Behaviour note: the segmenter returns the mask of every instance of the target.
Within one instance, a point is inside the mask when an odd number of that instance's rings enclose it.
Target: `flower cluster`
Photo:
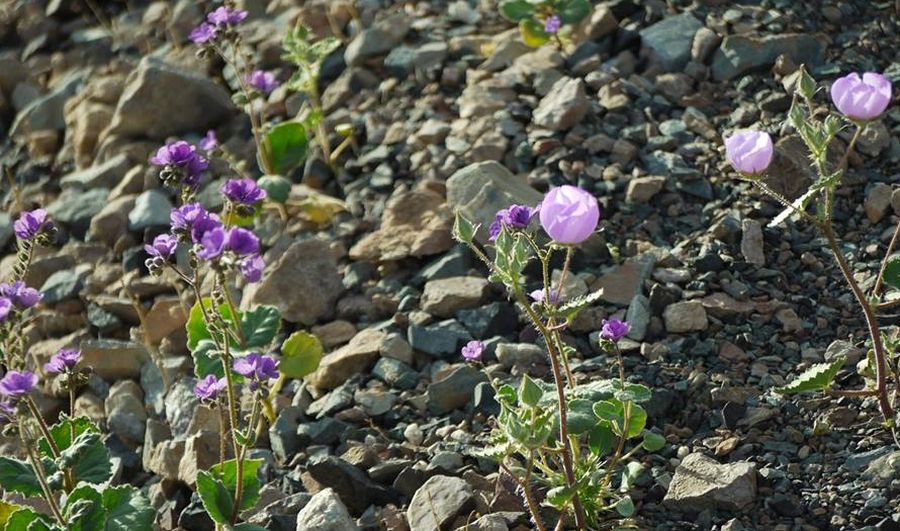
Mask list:
[[[232,9],[226,6],[222,6],[208,14],[205,21],[191,31],[189,35],[189,39],[196,44],[203,45],[213,43],[224,32],[243,21],[248,15],[247,11],[242,10]]]
[[[215,401],[218,397],[219,393],[227,387],[227,381],[224,377],[218,378],[213,374],[209,374],[204,378],[200,379],[195,386],[194,391],[195,396],[202,401],[206,401],[210,402]]]
[[[234,371],[249,380],[249,387],[253,390],[257,389],[268,380],[277,379],[279,375],[278,370],[278,363],[273,357],[256,353],[251,353],[246,356],[236,359],[233,364]]]
[[[544,22],[544,31],[549,34],[553,34],[557,33],[560,29],[562,25],[561,19],[556,15],[551,15],[546,18]]]
[[[11,283],[0,283],[0,322],[4,321],[8,315],[13,309],[24,310],[34,306],[44,297],[35,289],[27,286],[24,281],[15,281]]]
[[[489,240],[494,242],[504,226],[511,229],[526,229],[537,212],[537,208],[532,208],[522,205],[514,204],[505,209],[502,209],[496,213],[495,218],[489,228]]]
[[[239,215],[246,216],[252,215],[256,207],[267,197],[267,193],[264,189],[260,188],[254,180],[250,178],[245,178],[241,179],[230,179],[221,187],[220,191]]]
[[[49,236],[53,228],[53,224],[48,218],[47,210],[41,209],[36,209],[31,211],[22,212],[19,217],[14,223],[14,232],[18,239],[25,241],[29,241],[45,235]]]
[[[182,185],[194,189],[198,186],[202,175],[209,167],[209,161],[197,151],[197,147],[183,140],[178,140],[167,144],[159,148],[154,156],[148,160],[152,164],[161,167],[160,178],[169,186],[175,187]]]
[[[77,350],[67,349],[62,349],[49,360],[44,366],[45,372],[49,374],[70,374],[74,373],[76,367],[82,358],[81,352]]]
[[[246,76],[245,77],[245,81],[250,87],[264,95],[268,95],[280,86],[280,84],[273,73],[260,70],[255,70]]]

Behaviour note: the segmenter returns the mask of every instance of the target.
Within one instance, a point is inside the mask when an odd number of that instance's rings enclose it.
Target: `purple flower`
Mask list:
[[[27,394],[32,390],[37,383],[38,379],[37,375],[29,371],[13,371],[8,372],[0,381],[0,394],[12,398],[17,398]]]
[[[513,204],[507,208],[499,210],[496,214],[494,220],[489,228],[489,241],[495,241],[503,226],[516,229],[522,229],[527,228],[531,220],[537,212],[537,210],[523,205]]]
[[[170,212],[170,220],[172,229],[182,231],[190,231],[195,221],[202,217],[208,216],[208,213],[200,203],[190,203],[174,209]]]
[[[195,146],[183,140],[179,140],[165,145],[159,148],[154,156],[149,159],[152,164],[168,168],[176,168],[181,171],[184,185],[193,186],[199,185],[200,174],[208,168],[209,164],[208,160],[198,153]]]
[[[259,254],[245,257],[240,263],[239,267],[241,274],[246,281],[252,283],[259,282],[262,277],[265,265],[263,258]]]
[[[220,392],[225,389],[228,381],[224,378],[217,378],[214,374],[210,374],[197,382],[194,389],[194,393],[196,397],[203,401],[211,401],[215,400]]]
[[[234,203],[251,206],[266,198],[266,191],[259,187],[253,179],[249,178],[242,179],[230,179],[221,187],[221,191],[226,198]]]
[[[198,147],[203,150],[208,152],[214,150],[218,145],[218,140],[214,129],[209,129],[204,138],[198,143]]]
[[[556,15],[551,15],[545,19],[544,32],[552,34],[558,32],[561,27],[561,19]]]
[[[837,80],[831,85],[831,98],[838,110],[849,118],[859,121],[867,121],[875,119],[884,112],[891,100],[891,82],[881,74],[872,72],[863,73],[862,77],[857,73],[852,73]]]
[[[529,297],[536,302],[543,302],[545,298],[545,292],[543,289],[539,289],[533,291],[529,293]],[[551,304],[559,304],[559,291],[555,288],[550,288],[550,300]]]
[[[82,356],[80,350],[62,349],[52,357],[50,361],[44,365],[45,372],[55,374],[73,371],[76,366],[81,360]]]
[[[256,389],[260,383],[266,380],[278,378],[279,374],[277,368],[278,363],[274,358],[256,353],[251,353],[246,356],[236,359],[233,364],[233,368],[235,372],[247,378],[251,379],[251,389]]]
[[[599,220],[599,208],[596,198],[590,193],[577,187],[569,185],[565,185],[550,190],[544,198],[540,206],[540,220],[542,226],[549,236],[559,244],[578,244],[589,238],[596,228]]]
[[[13,310],[13,305],[12,301],[4,297],[0,297],[0,323],[5,322],[9,314]]]
[[[13,422],[17,413],[17,408],[15,403],[10,400],[4,400],[0,402],[0,425],[8,424]]]
[[[163,259],[167,259],[174,253],[178,243],[177,238],[169,234],[160,234],[154,238],[152,244],[144,245],[145,252],[152,257],[158,257]]]
[[[35,210],[22,212],[19,217],[14,223],[14,231],[17,237],[22,240],[30,240],[39,234],[45,227],[48,222],[46,209],[36,209]]]
[[[221,225],[204,232],[200,239],[199,243],[201,247],[197,252],[197,256],[205,260],[211,260],[219,257],[225,249],[226,239],[226,231]]]
[[[196,44],[204,44],[209,42],[215,40],[218,34],[218,28],[210,23],[203,22],[192,30],[189,35],[189,39]]]
[[[758,131],[740,131],[725,139],[726,156],[730,164],[739,172],[746,176],[755,176],[764,172],[772,161],[774,150],[771,138],[767,133]]]
[[[247,11],[241,10],[232,10],[226,6],[221,6],[207,15],[207,21],[217,27],[221,27],[227,25],[236,25],[244,20],[248,15]]]
[[[209,212],[207,215],[196,220],[191,229],[191,237],[193,242],[197,244],[201,243],[203,238],[207,232],[219,229],[224,230],[224,227],[218,215]]]
[[[481,359],[485,346],[483,342],[476,340],[471,340],[461,350],[461,354],[464,359],[471,362],[478,361]]]
[[[600,335],[602,339],[617,342],[628,334],[631,325],[626,321],[616,319],[602,320],[602,327]]]
[[[260,70],[256,70],[245,77],[245,82],[247,83],[253,88],[266,95],[269,94],[277,88],[280,84],[273,73]]]
[[[239,256],[254,255],[259,252],[260,243],[258,238],[252,231],[237,227],[229,230],[227,237],[227,248]]]
[[[16,281],[10,284],[4,283],[0,283],[0,296],[6,298],[14,305],[22,309],[27,309],[37,304],[43,297],[41,293],[36,289],[29,287],[22,281]]]

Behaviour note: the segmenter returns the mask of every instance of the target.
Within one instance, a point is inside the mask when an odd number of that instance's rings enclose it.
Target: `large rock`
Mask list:
[[[438,317],[450,317],[460,310],[477,306],[487,292],[488,282],[482,277],[467,277],[463,276],[429,281],[425,286],[421,301],[422,310]]]
[[[127,233],[122,229],[128,225],[128,216],[134,206],[136,195],[130,194],[113,199],[105,204],[102,210],[91,218],[88,234],[93,241],[99,241],[111,246],[120,238]]]
[[[578,123],[585,115],[589,108],[589,103],[582,80],[563,77],[554,83],[550,91],[540,102],[533,114],[533,121],[536,125],[557,131],[568,130]]]
[[[121,441],[133,448],[141,445],[144,440],[147,415],[143,401],[144,393],[138,384],[132,380],[122,380],[117,382],[110,388],[109,395],[105,401],[105,409],[107,420],[107,425],[110,431],[118,436]]]
[[[714,79],[718,81],[729,80],[755,68],[773,64],[780,55],[787,55],[795,64],[819,65],[824,59],[825,43],[808,34],[779,34],[763,36],[730,35],[725,38],[712,57],[711,70]]]
[[[705,330],[708,326],[708,318],[704,307],[701,301],[697,300],[674,303],[666,307],[663,314],[666,330],[671,333],[682,333]]]
[[[124,90],[116,108],[110,128],[110,133],[130,137],[147,137],[164,141],[167,137],[193,131],[202,131],[218,125],[235,110],[227,90],[200,73],[183,69],[153,57],[145,57],[128,79]]]
[[[655,260],[651,254],[646,254],[631,259],[602,276],[590,286],[592,291],[603,290],[601,297],[604,301],[622,306],[629,306],[636,295],[642,294],[644,281],[648,279],[655,265]]]
[[[409,17],[402,12],[398,12],[378,21],[371,27],[363,31],[349,43],[344,53],[344,58],[347,65],[356,66],[363,64],[367,59],[385,54],[402,42],[410,27]]]
[[[372,329],[367,329],[360,332],[345,346],[323,357],[318,370],[309,377],[309,381],[312,386],[323,389],[335,389],[353,375],[368,370],[378,359],[388,336],[385,332]]]
[[[540,203],[543,197],[540,193],[529,186],[525,180],[514,175],[502,165],[493,161],[472,164],[456,172],[447,182],[447,202],[451,210],[458,210],[472,222],[481,225],[477,235],[477,240],[483,244],[488,241],[488,229],[498,210],[505,208],[514,203],[535,206]]]
[[[337,269],[337,264],[327,242],[316,239],[294,242],[282,255],[269,266],[262,280],[252,292],[250,299],[253,304],[269,304],[277,307],[286,321],[310,325],[332,313],[336,302],[343,289],[342,278]]]
[[[466,481],[460,478],[449,476],[438,475],[430,478],[416,491],[410,503],[407,513],[410,531],[447,531],[457,516],[464,514],[471,510],[474,505],[474,493]]]
[[[91,367],[94,373],[109,381],[113,381],[128,378],[135,379],[139,377],[141,366],[150,360],[149,352],[143,345],[134,342],[109,339],[91,339],[83,341],[80,345],[84,365]]]
[[[66,175],[61,178],[60,183],[62,187],[87,189],[100,187],[112,189],[119,183],[131,167],[131,164],[127,155],[122,153],[100,164],[78,171],[73,172]]]
[[[359,528],[349,514],[346,507],[332,488],[326,488],[313,496],[297,516],[297,524],[296,531],[357,531]]]
[[[684,13],[679,15],[668,17],[644,29],[640,33],[643,46],[653,51],[663,68],[668,71],[679,71],[690,61],[692,45],[695,33],[704,25],[690,13]]]
[[[718,509],[726,511],[740,511],[754,502],[757,491],[756,467],[754,463],[743,462],[727,464],[720,464],[714,460],[700,453],[694,453],[685,457],[677,468],[664,500],[665,505],[679,511],[696,513],[709,509]]]
[[[424,189],[405,192],[391,198],[386,205],[380,228],[366,236],[350,249],[350,258],[354,260],[378,260],[385,261],[398,260],[412,256],[416,257],[437,254],[447,250],[452,244],[450,233],[452,221],[443,198],[437,193]]]
[[[68,227],[78,235],[85,233],[89,227],[92,217],[97,214],[106,206],[109,193],[108,188],[97,188],[83,191],[72,189],[64,190],[53,203],[46,208],[52,220]]]
[[[445,377],[429,385],[426,392],[426,406],[431,415],[443,415],[457,409],[466,407],[472,399],[475,388],[480,383],[488,380],[483,372],[468,365],[461,365],[449,370]]]
[[[317,490],[331,487],[346,505],[351,514],[360,515],[372,504],[379,505],[395,502],[393,493],[388,489],[374,482],[363,471],[338,457],[319,454],[309,459],[307,469],[310,478],[315,481],[316,485],[307,485],[308,490]]]
[[[40,130],[55,130],[60,131],[65,129],[64,108],[66,100],[73,96],[83,84],[84,78],[84,72],[76,72],[57,82],[55,86],[51,92],[30,102],[17,116],[9,131],[9,136],[13,137],[19,134],[24,134]]]

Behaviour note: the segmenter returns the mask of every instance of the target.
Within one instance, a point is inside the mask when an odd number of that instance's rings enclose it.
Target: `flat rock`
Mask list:
[[[487,377],[479,370],[468,365],[461,365],[450,370],[445,377],[429,385],[426,392],[426,405],[429,412],[434,415],[442,415],[454,410],[463,408],[471,401],[475,387],[483,381],[487,381]]]
[[[742,222],[741,252],[747,262],[754,265],[761,267],[765,265],[765,258],[763,234],[761,225],[757,220],[745,219]]]
[[[450,317],[460,310],[477,306],[487,293],[488,283],[485,278],[463,276],[429,281],[425,285],[421,301],[422,310],[438,317]]]
[[[313,480],[322,487],[333,489],[346,506],[351,514],[359,515],[371,505],[384,505],[394,501],[391,491],[371,480],[363,471],[335,456],[323,455],[318,455],[311,458],[308,463],[307,471]]]
[[[410,531],[447,531],[456,517],[464,514],[472,509],[474,505],[474,494],[471,488],[465,480],[450,476],[437,475],[430,478],[416,491],[410,503],[407,515]]]
[[[150,360],[150,355],[144,346],[136,342],[107,339],[89,339],[81,342],[80,347],[84,365],[92,368],[93,372],[108,381],[130,378],[135,379],[140,376],[141,365]]]
[[[690,13],[684,13],[679,15],[668,17],[640,31],[643,47],[651,49],[666,71],[678,71],[684,67],[690,59],[694,35],[703,25],[697,18]]]
[[[666,505],[676,510],[693,513],[697,513],[709,509],[717,509],[727,511],[739,511],[752,504],[755,500],[757,491],[756,464],[745,462],[722,464],[700,453],[693,453],[685,457],[677,468],[664,499]]]
[[[864,209],[869,220],[873,223],[877,223],[882,220],[887,213],[891,206],[892,195],[893,191],[890,185],[883,183],[876,183],[867,190],[864,205]]]
[[[563,77],[555,82],[549,92],[540,102],[533,114],[533,121],[535,125],[557,131],[568,130],[578,123],[585,115],[589,108],[589,103],[582,80]]]
[[[95,188],[99,187],[112,189],[118,184],[131,167],[129,158],[126,153],[121,153],[100,164],[81,170],[70,173],[62,177],[60,181],[60,185],[65,188]]]
[[[604,294],[600,297],[605,301],[622,306],[628,306],[636,295],[641,294],[644,281],[648,279],[655,263],[654,259],[649,255],[631,259],[600,277],[590,288],[594,291],[602,289]]]
[[[700,301],[685,301],[672,304],[666,307],[663,314],[666,330],[671,333],[682,333],[705,330],[708,326],[708,320],[705,308]]]
[[[346,507],[334,490],[329,487],[315,494],[298,514],[296,531],[357,531],[359,528],[351,517]]]
[[[364,63],[369,58],[385,54],[402,42],[410,27],[409,17],[403,13],[395,13],[377,22],[371,27],[360,32],[348,45],[344,53],[344,58],[347,65],[352,66],[358,66]]]
[[[755,68],[773,64],[779,55],[785,55],[797,64],[805,64],[809,67],[820,64],[824,60],[825,43],[809,34],[779,34],[763,36],[732,35],[725,37],[720,46],[713,54],[711,68],[713,78],[718,81],[727,81]]]
[[[319,367],[309,378],[309,382],[312,386],[323,389],[334,389],[343,383],[351,376],[367,370],[378,360],[383,343],[387,336],[387,332],[371,329],[367,329],[360,332],[345,346],[323,357]]]

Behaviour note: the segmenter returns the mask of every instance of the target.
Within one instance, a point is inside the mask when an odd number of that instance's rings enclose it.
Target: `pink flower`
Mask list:
[[[771,138],[767,133],[758,131],[741,131],[725,139],[726,156],[731,165],[739,172],[747,176],[757,176],[766,170],[772,161],[774,150]]]
[[[542,226],[549,236],[558,243],[571,245],[580,243],[589,238],[596,228],[599,220],[599,208],[596,198],[590,193],[580,188],[569,185],[564,185],[553,189],[548,192],[541,203],[539,215]]]
[[[862,75],[852,73],[836,80],[831,87],[831,98],[838,110],[849,118],[859,121],[867,121],[875,119],[884,112],[891,100],[892,87],[890,81],[881,74],[869,72]]]
[[[486,346],[480,341],[474,340],[468,342],[461,350],[461,354],[466,361],[472,362],[480,360]]]

